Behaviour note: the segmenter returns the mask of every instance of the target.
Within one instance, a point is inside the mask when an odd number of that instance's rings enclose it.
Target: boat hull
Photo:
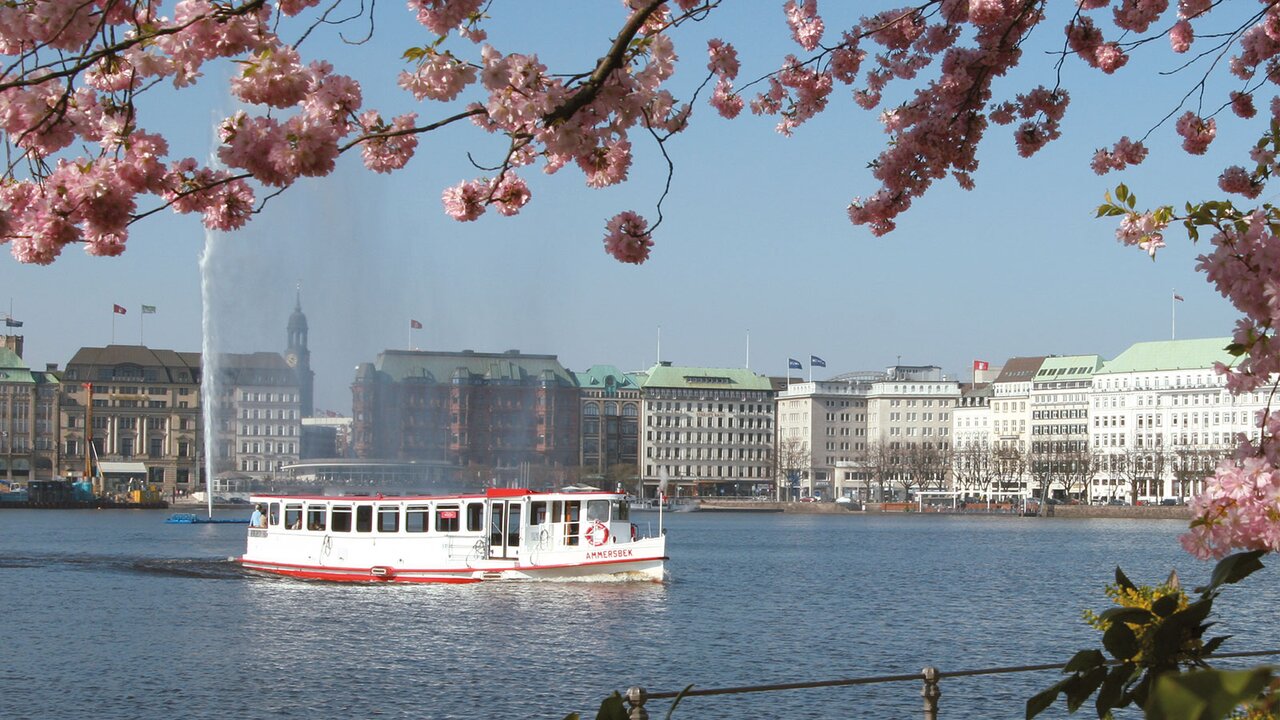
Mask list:
[[[283,563],[242,557],[238,560],[245,569],[256,572],[312,580],[354,583],[447,583],[459,584],[498,581],[576,581],[599,582],[638,581],[661,582],[664,578],[665,556],[554,566],[522,566],[511,564],[452,569],[400,568],[388,566],[346,567]]]

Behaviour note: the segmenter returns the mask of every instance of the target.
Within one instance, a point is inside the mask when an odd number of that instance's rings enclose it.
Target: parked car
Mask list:
[[[1119,499],[1112,499],[1107,502],[1107,506],[1126,506],[1129,504],[1123,500]]]
[[[1165,506],[1175,506],[1180,504],[1179,500],[1175,498],[1166,498],[1160,501],[1160,505]]]
[[[800,502],[817,502],[818,498],[811,496],[800,497]]]

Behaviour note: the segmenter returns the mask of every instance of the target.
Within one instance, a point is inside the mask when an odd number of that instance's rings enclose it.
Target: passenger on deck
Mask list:
[[[249,524],[251,527],[260,528],[266,526],[265,517],[262,505],[256,505],[250,519]]]

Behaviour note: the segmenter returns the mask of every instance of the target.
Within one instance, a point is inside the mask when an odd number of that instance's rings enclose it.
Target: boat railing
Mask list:
[[[630,720],[647,720],[650,714],[646,705],[649,701],[696,697],[745,694],[911,682],[919,682],[924,720],[937,720],[942,691],[941,681],[946,678],[964,678],[1062,670],[1067,664],[1061,663],[944,671],[928,665],[918,673],[784,683],[715,688],[698,688],[694,686],[682,691],[650,692],[640,686],[631,686],[623,695]],[[1280,656],[1280,649],[1214,654],[1206,657],[1214,659],[1234,659],[1273,656]]]

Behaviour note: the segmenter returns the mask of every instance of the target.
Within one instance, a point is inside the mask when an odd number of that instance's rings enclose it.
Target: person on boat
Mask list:
[[[265,527],[265,514],[264,516],[262,505],[258,503],[255,507],[250,519],[250,526],[256,528]]]

